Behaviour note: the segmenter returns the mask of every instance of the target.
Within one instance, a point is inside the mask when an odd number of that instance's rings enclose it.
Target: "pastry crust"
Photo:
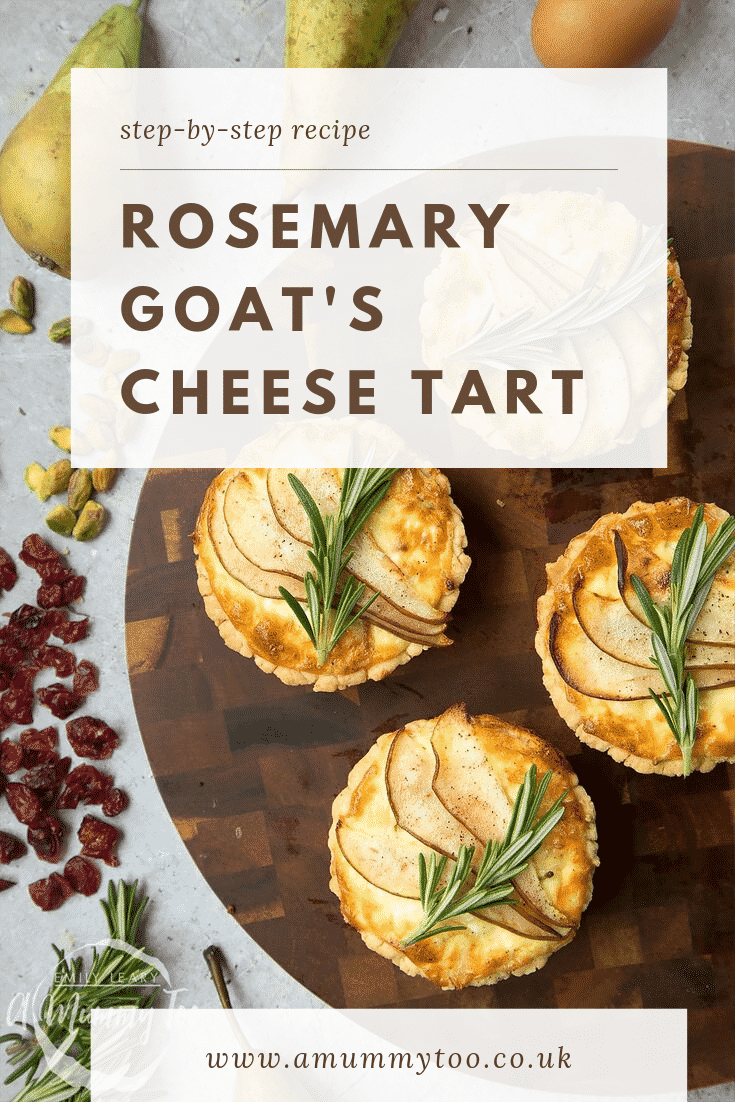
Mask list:
[[[691,320],[691,303],[686,293],[674,247],[670,246],[668,251],[667,268],[667,278],[672,281],[667,285],[667,403],[670,404],[676,393],[686,384],[688,372],[688,352],[691,347],[693,332]]]
[[[591,894],[593,869],[597,864],[594,807],[563,756],[530,732],[488,715],[470,718],[459,704],[435,719],[413,721],[400,731],[382,735],[350,773],[346,787],[335,799],[329,841],[331,856],[331,889],[339,898],[343,918],[357,930],[368,947],[396,964],[406,975],[422,975],[444,989],[493,984],[512,975],[525,975],[541,967],[552,953],[572,939]],[[417,926],[423,914],[418,894],[418,852],[427,857],[439,846],[426,845],[426,833],[438,828],[436,813],[448,814],[443,804],[432,805],[427,795],[426,814],[415,834],[404,828],[395,784],[402,783],[403,766],[396,766],[401,780],[396,783],[391,760],[399,741],[404,741],[408,754],[430,755],[438,744],[436,789],[444,768],[454,781],[470,755],[476,762],[480,781],[502,806],[485,805],[480,814],[501,817],[508,812],[529,767],[535,763],[540,776],[550,769],[553,774],[542,808],[566,791],[564,816],[543,843],[526,873],[534,882],[549,926],[525,926],[538,936],[527,936],[487,919],[502,911],[518,914],[510,907],[488,908],[479,915],[464,915],[456,920],[461,930],[439,934],[404,949],[400,944]],[[456,810],[448,819],[462,839],[467,820],[456,818],[462,797],[451,784],[443,790],[443,799]],[[367,867],[346,854],[345,831],[375,855]],[[488,838],[470,837],[478,856]],[[447,791],[457,795],[458,805],[447,799]],[[454,856],[458,847],[447,844],[447,852]],[[470,799],[477,811],[477,797],[473,794]],[[444,737],[436,740],[440,726]]]
[[[543,661],[543,680],[560,715],[582,741],[641,773],[683,774],[681,750],[647,687],[664,692],[657,672],[633,642],[641,630],[651,638],[628,578],[637,572],[658,604],[667,600],[670,563],[681,532],[690,525],[697,505],[683,497],[658,503],[635,502],[625,513],[602,516],[591,529],[572,540],[564,554],[547,568],[548,590],[539,600],[536,649]],[[700,708],[697,738],[692,752],[692,768],[706,773],[721,761],[735,761],[735,603],[735,560],[732,556],[715,578],[711,594],[691,634],[686,666],[700,684]],[[588,602],[603,607],[614,630],[611,635],[601,631],[595,618],[591,626],[586,617]],[[711,533],[729,514],[709,503],[703,515]],[[620,578],[620,559],[627,564]],[[620,661],[629,647],[627,661]]]
[[[304,557],[306,546],[291,538],[271,512],[268,530],[284,540],[273,553],[281,574],[261,569],[248,559],[255,533],[260,538],[262,525],[251,519],[267,498],[268,468],[223,470],[209,486],[193,533],[198,585],[206,609],[227,646],[246,657],[252,657],[260,668],[290,685],[310,685],[317,691],[333,691],[384,677],[427,647],[422,635],[402,637],[380,624],[362,618],[344,634],[321,668],[317,667],[314,648],[295,616],[277,590],[280,584],[299,597],[303,568],[291,565],[289,549]],[[461,514],[452,501],[448,481],[437,469],[404,469],[395,476],[384,500],[363,528],[373,556],[384,563],[437,622],[420,630],[435,631],[438,645],[449,643],[441,628],[456,600],[470,561],[464,551],[466,540]]]

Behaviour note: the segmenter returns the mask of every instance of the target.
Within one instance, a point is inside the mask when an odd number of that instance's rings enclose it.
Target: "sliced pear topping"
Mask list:
[[[405,576],[392,560],[377,546],[367,527],[360,530],[351,546],[352,555],[348,571],[363,582],[374,592],[379,592],[386,603],[380,613],[387,621],[397,613],[416,621],[420,633],[441,632],[446,622],[446,614],[434,608],[415,594]],[[268,477],[268,492],[273,514],[279,525],[293,538],[310,545],[310,530],[306,515],[288,480],[288,474],[293,473],[302,481],[323,514],[337,512],[339,500],[340,474],[337,469],[274,469],[270,470]],[[394,610],[389,615],[388,606]]]
[[[648,698],[651,690],[657,693],[666,692],[665,683],[656,669],[644,670],[627,662],[622,662],[599,649],[584,632],[570,607],[554,613],[549,624],[549,647],[551,656],[562,679],[577,692],[597,699],[622,701]],[[691,675],[700,688],[708,688],[735,683],[735,672],[731,667],[702,669],[691,669]]]
[[[620,598],[606,598],[588,590],[583,580],[574,587],[572,595],[574,610],[580,625],[588,637],[600,650],[617,659],[639,667],[652,668],[650,657],[652,652],[651,629],[636,618]],[[713,646],[702,643],[692,643],[687,648],[686,669],[716,666],[735,668],[735,646]]]
[[[630,575],[634,573],[640,578],[656,604],[664,604],[669,600],[670,563],[650,552],[638,547],[628,547],[619,532],[615,531],[614,538],[618,570],[618,587],[622,600],[635,618],[645,624],[646,620],[630,580]],[[731,560],[723,569],[716,574],[709,594],[689,636],[691,642],[731,646],[735,645],[735,566]]]
[[[279,586],[285,586],[299,600],[305,600],[305,591],[301,580],[286,573],[261,569],[242,553],[234,541],[224,518],[223,509],[223,491],[211,495],[206,516],[209,536],[216,554],[226,572],[253,592],[263,597],[281,599]]]
[[[387,837],[384,833],[372,836],[342,821],[337,824],[336,833],[337,842],[344,857],[361,876],[376,887],[395,895],[415,899],[419,899],[418,864],[418,854],[423,853],[427,859],[431,851],[428,847],[422,845],[410,834],[396,827]]]
[[[438,799],[432,786],[437,766],[436,754],[431,746],[420,741],[404,730],[395,736],[386,760],[385,774],[387,795],[397,824],[420,841],[443,855],[454,857],[462,844],[482,848],[480,841],[455,818]]]
[[[433,790],[450,814],[461,822],[474,836],[482,839],[484,844],[489,840],[500,841],[507,834],[512,808],[512,801],[495,775],[489,755],[475,732],[463,706],[455,706],[439,718],[432,735],[432,744],[437,756],[438,767],[433,782]],[[548,923],[568,928],[573,924],[552,905],[541,885],[532,860],[524,871],[514,881],[514,886],[521,898],[521,910],[527,920],[540,919],[550,933],[556,933]]]

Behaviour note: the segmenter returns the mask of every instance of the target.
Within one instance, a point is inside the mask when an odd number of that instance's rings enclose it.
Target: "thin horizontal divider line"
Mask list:
[[[311,171],[320,172],[442,172],[491,172],[524,171],[553,172],[557,171],[594,172],[615,172],[620,169],[613,167],[577,167],[573,166],[549,168],[507,167],[498,168],[444,167],[365,168],[333,167],[295,167],[289,166],[272,168],[264,167],[224,168],[194,167],[174,167],[120,168],[119,171],[201,172],[307,172]]]

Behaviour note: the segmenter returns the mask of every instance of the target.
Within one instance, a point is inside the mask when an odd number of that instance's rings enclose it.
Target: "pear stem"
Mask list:
[[[135,13],[137,13],[140,6],[142,0],[132,0],[132,3],[129,4],[129,8]]]

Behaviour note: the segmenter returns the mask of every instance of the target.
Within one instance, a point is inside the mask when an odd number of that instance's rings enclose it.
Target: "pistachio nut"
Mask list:
[[[51,341],[55,343],[68,342],[71,337],[71,317],[66,317],[52,324],[48,331],[48,336]]]
[[[112,487],[117,475],[117,468],[95,468],[92,472],[92,485],[95,491],[100,492],[108,492]]]
[[[74,354],[79,360],[88,365],[96,367],[103,367],[107,360],[110,350],[108,346],[102,342],[90,336],[83,336],[78,338],[75,337],[72,347]]]
[[[107,450],[114,445],[115,441],[114,432],[109,424],[97,421],[90,418],[84,424],[84,435],[93,449],[101,451]]]
[[[89,499],[82,510],[71,533],[76,540],[85,541],[96,537],[100,532],[104,522],[105,514],[104,506]]]
[[[115,419],[116,411],[116,407],[106,399],[94,394],[87,393],[81,395],[77,400],[80,408],[87,416],[94,419],[99,422],[109,422]]]
[[[13,310],[8,309],[0,310],[0,329],[8,333],[19,335],[25,335],[33,331],[32,323]]]
[[[78,316],[74,316],[70,319],[71,323],[71,327],[74,337],[75,338],[90,334],[93,328],[93,324],[90,319]]]
[[[46,497],[65,491],[67,489],[71,475],[71,464],[69,459],[62,459],[51,465],[46,471],[43,477],[41,488]]]
[[[41,501],[46,501],[49,495],[42,492],[42,485],[46,470],[38,462],[33,462],[27,466],[24,472],[24,480],[29,489],[36,493]]]
[[[129,371],[138,361],[140,357],[137,351],[128,349],[128,350],[113,351],[110,355],[105,366],[107,371],[117,374]]]
[[[51,442],[60,449],[67,452],[71,452],[71,428],[67,426],[55,425],[49,431],[48,435]]]
[[[73,471],[69,481],[67,493],[67,499],[69,508],[77,512],[83,508],[90,496],[92,489],[92,477],[90,471],[84,467]]]
[[[22,276],[16,276],[10,284],[9,293],[9,300],[13,308],[21,317],[30,321],[33,317],[35,312],[35,295],[33,286],[28,279]]]
[[[67,536],[71,535],[74,528],[77,522],[77,517],[73,510],[63,505],[58,505],[46,515],[46,524],[51,530],[59,534]]]

